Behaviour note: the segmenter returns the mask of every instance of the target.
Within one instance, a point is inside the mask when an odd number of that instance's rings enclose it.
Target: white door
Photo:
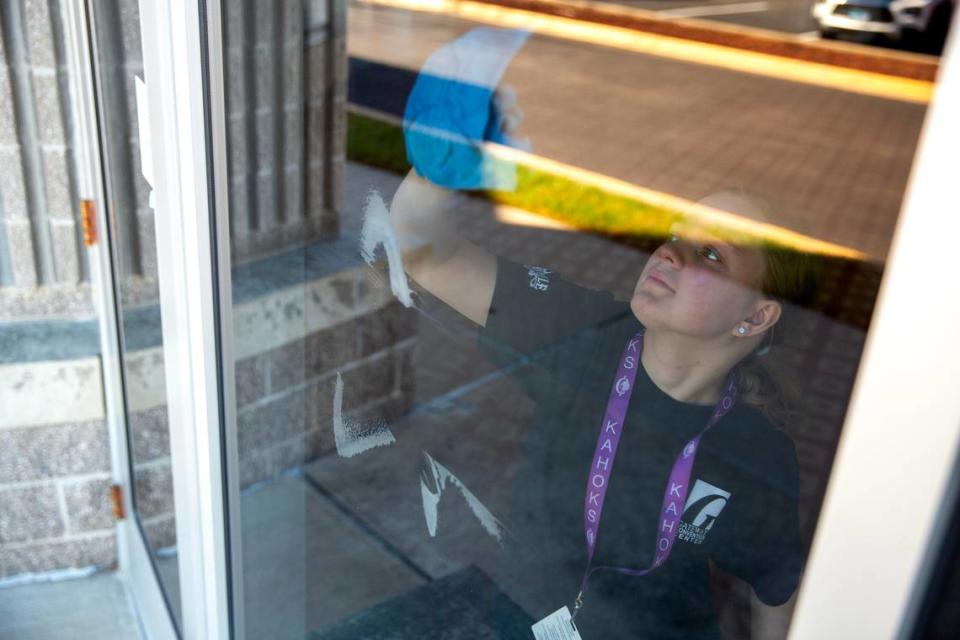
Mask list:
[[[77,116],[78,189],[94,210],[97,241],[91,248],[91,277],[99,315],[102,343],[104,383],[115,483],[121,490],[114,496],[123,517],[118,521],[118,552],[120,569],[135,600],[144,627],[150,638],[178,638],[182,627],[177,537],[170,448],[168,401],[165,379],[161,310],[152,190],[156,185],[150,176],[139,119],[144,107],[137,102],[137,87],[144,77],[137,3],[91,2],[64,3],[65,56],[71,68],[73,111]]]

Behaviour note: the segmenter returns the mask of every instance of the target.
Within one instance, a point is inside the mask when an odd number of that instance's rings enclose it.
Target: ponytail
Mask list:
[[[768,330],[768,336],[759,347],[738,365],[741,398],[743,402],[758,409],[776,428],[783,428],[800,416],[801,412],[795,409],[798,405],[796,394],[789,392],[783,383],[784,376],[771,370],[772,361],[766,355],[772,346],[783,341],[796,327],[792,325],[794,320],[791,306],[805,307],[811,305],[817,297],[823,275],[823,265],[818,256],[792,249],[768,246],[764,248],[766,269],[761,287],[764,294],[776,299],[782,304],[781,320]]]
[[[760,360],[760,356],[750,355],[737,366],[737,375],[739,387],[739,397],[742,402],[759,410],[769,422],[777,428],[783,428],[798,416],[799,412],[792,408],[797,405],[788,395],[783,387]]]

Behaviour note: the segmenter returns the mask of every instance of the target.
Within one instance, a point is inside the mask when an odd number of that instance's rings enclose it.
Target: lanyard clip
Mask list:
[[[574,607],[573,611],[571,615],[571,622],[572,624],[579,611],[583,605],[583,592],[582,590],[578,593],[574,603]]]

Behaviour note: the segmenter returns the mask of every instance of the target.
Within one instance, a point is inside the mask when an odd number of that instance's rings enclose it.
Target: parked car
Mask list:
[[[919,44],[925,49],[939,50],[942,46],[949,28],[951,17],[957,0],[820,0],[812,6],[812,14],[823,38],[834,38],[841,34],[853,34],[879,36],[893,40]]]

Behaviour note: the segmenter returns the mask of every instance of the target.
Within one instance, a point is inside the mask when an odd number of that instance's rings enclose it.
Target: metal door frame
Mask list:
[[[227,517],[221,423],[219,284],[216,271],[217,240],[210,176],[211,167],[206,71],[208,61],[201,34],[207,27],[202,1],[140,0],[140,15],[155,179],[156,223],[165,366],[168,401],[184,638],[210,640],[230,637],[229,540],[225,525]]]
[[[960,395],[955,388],[960,376],[960,264],[951,256],[950,243],[960,236],[960,217],[953,206],[960,190],[955,173],[960,161],[960,64],[958,43],[960,16],[954,16],[953,33],[942,57],[937,87],[926,117],[850,403],[799,598],[790,638],[909,638],[950,513],[960,441]]]
[[[118,565],[127,590],[137,604],[141,627],[150,639],[173,640],[178,636],[150,551],[133,516],[132,482],[126,425],[126,412],[123,384],[120,333],[114,287],[114,275],[103,159],[101,152],[95,73],[95,43],[92,39],[93,27],[87,2],[71,1],[63,4],[65,42],[64,47],[69,73],[71,107],[74,114],[78,198],[94,202],[96,242],[87,248],[90,270],[92,298],[97,312],[105,415],[109,438],[112,482],[123,488],[122,508],[127,517],[116,523]]]

